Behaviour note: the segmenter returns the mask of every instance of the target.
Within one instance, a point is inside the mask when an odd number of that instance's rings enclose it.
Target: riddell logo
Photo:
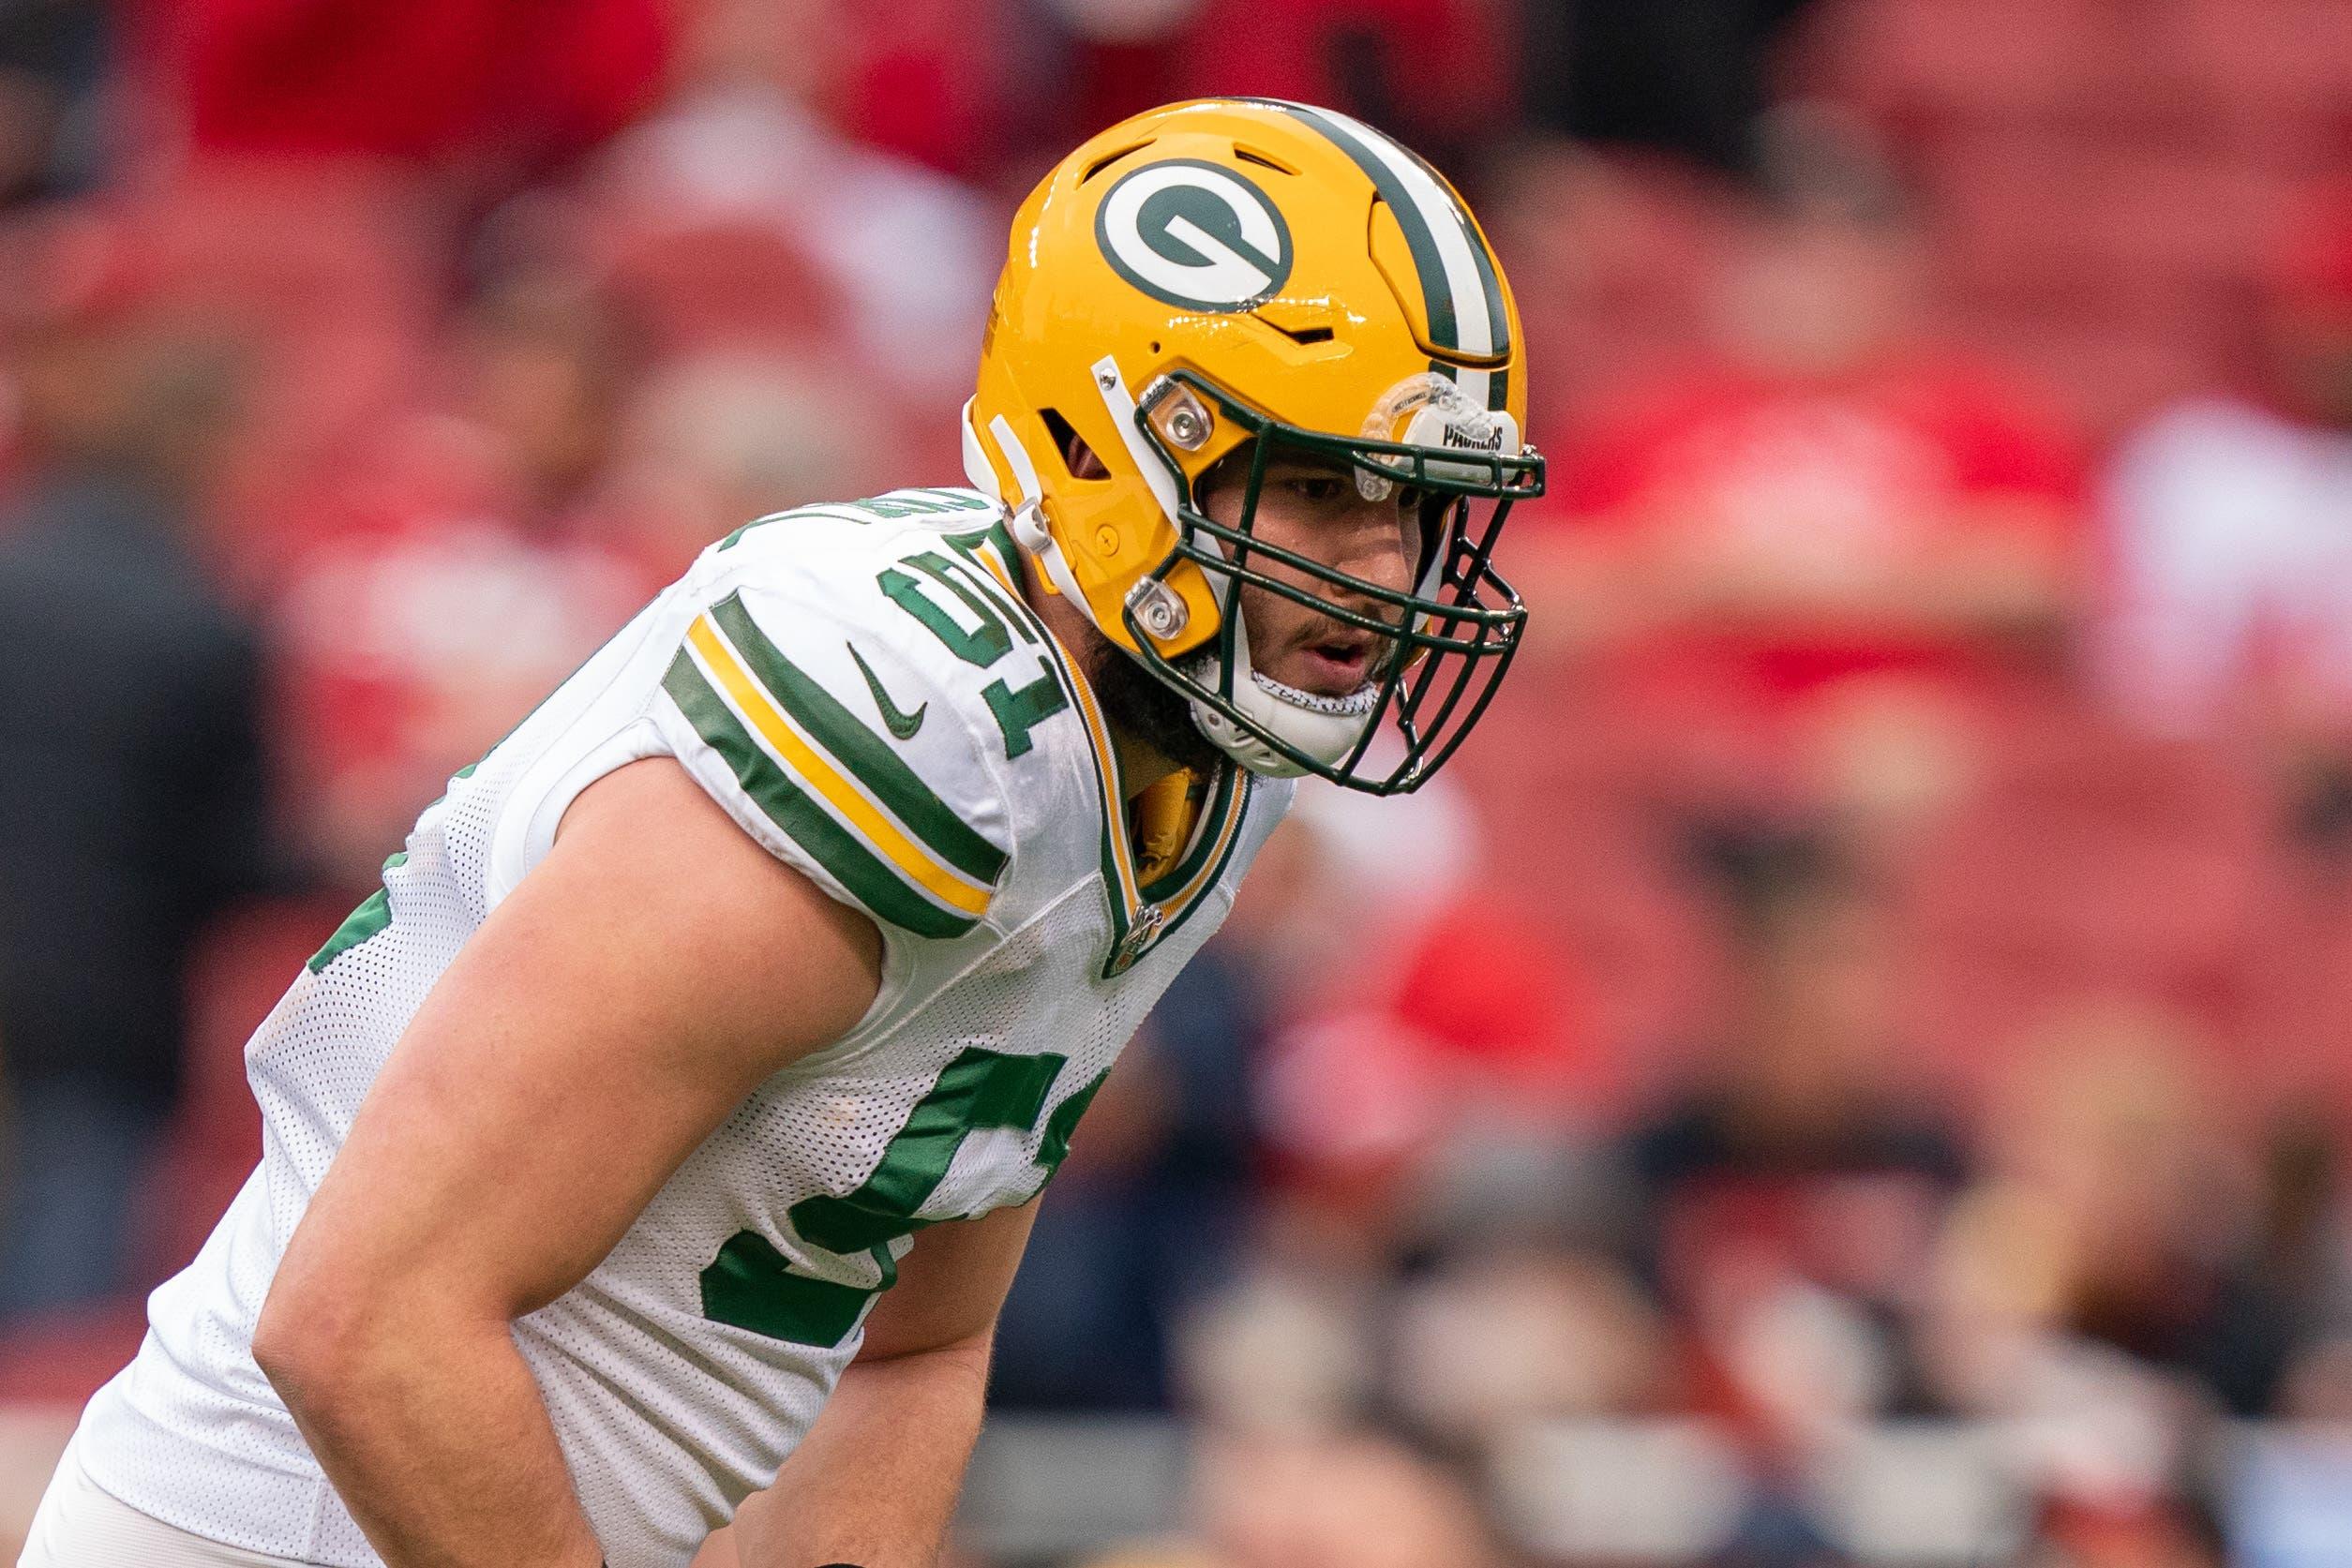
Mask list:
[[[1446,447],[1463,450],[1500,453],[1503,443],[1503,433],[1499,426],[1488,426],[1481,432],[1449,422],[1443,428],[1443,442]]]

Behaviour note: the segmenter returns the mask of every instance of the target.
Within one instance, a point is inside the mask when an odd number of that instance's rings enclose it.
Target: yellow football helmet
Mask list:
[[[1422,160],[1377,130],[1332,112],[1270,99],[1209,99],[1158,109],[1111,127],[1061,161],[1019,208],[964,425],[965,461],[972,482],[1012,510],[1012,533],[1050,590],[1071,599],[1102,633],[1187,697],[1203,733],[1243,766],[1274,775],[1311,772],[1383,795],[1414,788],[1448,757],[1485,707],[1517,645],[1526,613],[1490,559],[1511,501],[1542,493],[1543,459],[1521,441],[1525,380],[1518,314],[1498,262],[1460,196]],[[1422,554],[1416,585],[1401,594],[1254,539],[1251,526],[1269,458],[1288,452],[1343,466],[1374,500],[1405,485],[1421,497]],[[1238,593],[1248,582],[1390,639],[1378,677],[1347,699],[1302,693],[1252,669]],[[1243,448],[1250,473],[1237,524],[1213,521],[1193,499],[1203,473]],[[1108,476],[1074,477],[1064,456],[1073,432],[1100,457]],[[1367,761],[1384,719],[1393,719],[1404,749]],[[1345,606],[1295,579],[1345,594]]]

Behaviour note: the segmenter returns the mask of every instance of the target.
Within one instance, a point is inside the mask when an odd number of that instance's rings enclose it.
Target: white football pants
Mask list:
[[[69,1444],[38,1506],[19,1568],[309,1568],[302,1563],[215,1543],[169,1526],[115,1500],[90,1480]]]

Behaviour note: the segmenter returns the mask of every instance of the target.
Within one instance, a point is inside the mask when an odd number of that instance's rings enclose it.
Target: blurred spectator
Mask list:
[[[1204,1303],[1183,1326],[1178,1356],[1187,1412],[1219,1429],[1291,1434],[1332,1429],[1363,1418],[1379,1406],[1375,1337],[1381,1294],[1388,1277],[1381,1267],[1348,1270],[1313,1256],[1302,1256],[1279,1240],[1254,1247],[1250,1271],[1229,1288]]]
[[[1523,75],[1511,62],[1508,40],[1513,7],[1488,0],[1026,0],[1041,24],[1017,42],[1032,67],[1071,82],[1076,90],[1058,119],[1041,122],[1040,140],[1048,145],[1090,134],[1104,125],[1161,103],[1200,96],[1243,93],[1319,104],[1368,120],[1461,178],[1469,176]]]
[[[1577,433],[1689,354],[1719,315],[1720,276],[1744,231],[1722,180],[1675,159],[1600,150],[1566,142],[1539,141],[1514,147],[1491,167],[1480,218],[1499,254],[1506,259],[1526,336],[1541,349],[1528,360],[1528,403],[1539,442],[1552,458],[1551,483],[1557,486],[1573,473],[1579,449],[1554,433]]]
[[[1536,124],[1582,141],[1639,145],[1680,154],[1726,172],[1752,172],[1757,163],[1756,127],[1768,104],[1767,85],[1775,49],[1811,0],[1542,0],[1525,7],[1530,52],[1524,77],[1530,117]]]
[[[966,395],[1001,248],[1002,221],[972,189],[935,169],[845,136],[823,113],[856,43],[871,27],[827,0],[802,0],[779,9],[744,0],[724,0],[702,10],[683,51],[683,80],[667,107],[614,142],[591,185],[602,222],[621,231],[687,231],[738,224],[764,229],[814,263],[825,288],[845,302],[846,316],[820,309],[809,288],[788,286],[737,301],[739,310],[783,313],[819,343],[844,336],[868,377],[935,408],[945,424]],[[894,484],[919,483],[925,475],[893,477]]]
[[[1250,963],[1264,994],[1281,1005],[1256,1076],[1278,1248],[1295,1262],[1345,1276],[1430,1251],[1557,1234],[1581,1202],[1574,1166],[1596,1070],[1576,977],[1565,957],[1513,901],[1499,896],[1467,794],[1447,779],[1406,798],[1382,800],[1308,781],[1220,947]]]
[[[1012,1408],[1079,1410],[1164,1409],[1170,1404],[1169,1341],[1175,1322],[1236,1269],[1254,1210],[1255,1112],[1250,1088],[1266,1029],[1266,1010],[1254,977],[1230,950],[1212,947],[1178,978],[1087,1113],[1086,1127],[1037,1218],[1029,1257],[1005,1305],[992,1379],[992,1400]]]
[[[2067,441],[2011,389],[1925,332],[1916,230],[1868,145],[1835,121],[1794,115],[1779,127],[1771,202],[1757,213],[1720,298],[1719,351],[1548,443],[1561,455],[1553,506],[1565,518],[1531,575],[1554,610],[1551,636],[1579,639],[1610,672],[1610,706],[1655,749],[1659,786],[1689,823],[1737,833],[1775,830],[1825,812],[1916,813],[1961,784],[1972,707],[2021,673],[2041,678],[2075,607],[2073,485]]]
[[[2195,1366],[2210,1342],[2219,1268],[2254,1217],[2255,1172],[2225,1132],[2215,1085],[2206,1082],[2203,1042],[2166,1014],[2129,1003],[2076,1008],[2045,1025],[2021,1069],[2007,1081],[1987,1138],[1988,1179],[1970,1198],[1971,1222],[1955,1232],[1964,1245],[1976,1239],[1975,1220],[2035,1226],[2042,1271],[2012,1279],[2027,1284],[2053,1329],[2111,1347],[2150,1366],[2183,1371]]]
[[[339,888],[360,888],[452,773],[476,759],[636,610],[660,580],[603,541],[630,530],[601,512],[623,387],[637,367],[627,327],[595,292],[564,276],[526,270],[497,278],[470,310],[452,354],[453,385],[446,404],[395,426],[376,453],[322,489],[316,515],[331,524],[288,575],[276,616],[297,722],[300,832],[310,854]]]
[[[658,0],[410,0],[393,7],[364,0],[185,0],[170,7],[134,9],[143,68],[199,152],[404,160],[477,202],[523,178],[548,173],[620,128],[652,99],[669,45],[671,7]]]
[[[2262,1150],[2257,1215],[2220,1266],[2211,1329],[2199,1348],[2200,1368],[2225,1410],[2249,1419],[2277,1413],[2306,1421],[2343,1421],[2352,1412],[2352,1232],[2345,1205],[2341,1152],[2328,1113],[2315,1106],[2278,1116]]]
[[[264,875],[262,764],[255,640],[204,580],[190,536],[210,466],[229,419],[235,373],[221,347],[187,322],[128,308],[40,324],[15,346],[31,470],[13,515],[0,529],[0,1072],[6,1072],[8,1181],[0,1202],[0,1321],[127,1289],[137,1182],[179,1083],[185,959],[201,925]]]
[[[1205,1535],[1235,1568],[1500,1568],[1504,1561],[1490,1526],[1461,1476],[1386,1438],[1352,1435],[1232,1438],[1217,1444],[1202,1458],[1198,1507]]]
[[[2283,246],[2266,305],[2264,381],[2253,396],[2202,396],[2160,413],[2120,452],[2107,493],[2118,582],[2107,671],[2128,708],[2144,722],[2173,733],[2224,733],[2251,721],[2300,782],[2307,824],[2338,833],[2352,817],[2352,545],[2343,522],[2352,512],[2352,189],[2315,202]]]
[[[907,482],[891,465],[899,445],[891,411],[850,378],[806,360],[742,351],[680,357],[650,377],[631,399],[623,424],[611,544],[638,561],[657,582],[676,577],[701,549],[751,519],[792,508],[878,493]]]
[[[1895,958],[1885,912],[1865,888],[1827,861],[1795,862],[1738,891],[1750,902],[1735,910],[1736,981],[1724,1029],[1686,1089],[1629,1132],[1620,1155],[1628,1190],[1626,1250],[1658,1299],[1681,1349],[1678,1400],[1720,1420],[1744,1451],[1750,1486],[1728,1548],[1730,1561],[1795,1565],[1840,1558],[1803,1482],[1821,1454],[1865,1422],[1932,1410],[1912,1343],[1922,1272],[1967,1168],[1955,1133],[1901,1070],[1891,1001]]]
[[[1951,1411],[2011,1424],[2020,1478],[2039,1502],[2038,1531],[2064,1561],[2205,1561],[2196,1517],[2184,1507],[2215,1350],[2248,1336],[2225,1325],[2224,1262],[2251,1242],[2254,1175],[2226,1132],[2225,1102],[2199,1063],[2196,1038],[2164,1013],[2126,1004],[2081,1008],[2048,1023],[2030,1066],[2011,1080],[1990,1132],[1985,1177],[1955,1210],[1930,1272],[1921,1341],[1930,1383]]]
[[[1393,1390],[1400,1410],[1427,1433],[1465,1453],[1499,1435],[1547,1417],[1623,1415],[1649,1411],[1675,1384],[1672,1339],[1652,1307],[1624,1270],[1597,1254],[1549,1245],[1466,1247],[1401,1287],[1395,1326]]]
[[[103,90],[114,31],[105,7],[94,0],[7,0],[0,4],[0,206],[82,191],[97,180],[114,128],[105,124]]]
[[[1752,1427],[1768,1450],[1816,1441],[1839,1422],[1922,1405],[1907,1330],[1922,1269],[1967,1167],[1955,1135],[1902,1069],[1890,1004],[1894,960],[1884,914],[1862,889],[1819,869],[1787,877],[1742,922],[1737,988],[1723,1035],[1683,1093],[1631,1130],[1621,1154],[1632,1201],[1627,1239],[1639,1270],[1687,1336],[1700,1366],[1693,1392],[1702,1406]]]

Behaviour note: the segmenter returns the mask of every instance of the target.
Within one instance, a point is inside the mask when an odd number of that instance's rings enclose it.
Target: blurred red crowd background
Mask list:
[[[102,488],[176,532],[189,578],[254,654],[255,753],[271,805],[187,922],[186,1006],[159,1052],[77,1063],[0,1011],[0,1064],[29,1108],[53,1079],[128,1108],[107,1199],[127,1215],[77,1292],[23,1274],[0,1294],[0,1400],[72,1402],[128,1354],[142,1289],[191,1251],[258,1152],[241,1041],[431,797],[705,544],[755,515],[906,485],[959,483],[955,427],[1011,208],[1061,150],[1119,114],[1188,95],[1258,92],[1348,108],[1427,151],[1472,197],[1518,289],[1551,494],[1515,515],[1502,555],[1533,608],[1531,645],[1481,733],[1437,787],[1393,805],[1309,792],[1233,926],[1091,1116],[1007,1326],[1008,1407],[1188,1412],[1207,1442],[1190,1542],[1121,1562],[1476,1562],[1484,1552],[1804,1561],[1872,1555],[1793,1479],[1834,1442],[1893,1416],[2009,1424],[2039,1434],[2006,1461],[2027,1518],[1998,1550],[2073,1561],[2206,1561],[2270,1515],[2192,1462],[2222,1418],[2352,1419],[2352,1237],[2344,1185],[2352,919],[2352,7],[2342,0],[178,0],[169,5],[14,0],[0,21],[0,481],[27,539]],[[1736,1458],[1724,1525],[1706,1540],[1579,1534],[1506,1486],[1530,1422],[1698,1419]],[[1354,1496],[1400,1556],[1338,1546],[1352,1510],[1273,1510],[1244,1475]],[[16,1202],[69,1165],[21,1114]]]

